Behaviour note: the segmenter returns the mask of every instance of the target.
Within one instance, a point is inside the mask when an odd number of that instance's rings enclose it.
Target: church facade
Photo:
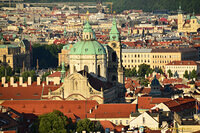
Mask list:
[[[117,25],[115,17],[113,20],[112,27],[110,33],[110,40],[108,44],[104,45],[100,44],[97,40],[94,32],[91,26],[88,21],[85,23],[82,36],[82,40],[73,45],[69,52],[68,59],[70,69],[69,71],[69,75],[63,79],[63,85],[57,90],[51,93],[49,98],[56,99],[60,98],[68,100],[95,100],[99,103],[110,103],[123,102],[124,96],[124,73],[122,65],[121,49],[120,35],[117,29]],[[62,64],[67,64],[66,62]]]
[[[197,20],[199,19],[195,16],[194,12],[192,16],[188,15],[186,16],[188,17],[184,18],[184,15],[181,9],[181,7],[180,5],[178,12],[178,32],[189,33],[195,33],[200,31],[200,20]]]

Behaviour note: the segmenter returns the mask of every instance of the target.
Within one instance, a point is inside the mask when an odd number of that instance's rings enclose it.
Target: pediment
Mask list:
[[[68,77],[67,76],[65,80],[81,80],[88,79],[79,73],[72,73],[74,74],[70,74]]]

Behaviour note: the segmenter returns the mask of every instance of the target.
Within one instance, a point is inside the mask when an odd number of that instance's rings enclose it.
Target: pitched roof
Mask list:
[[[110,131],[114,131],[115,127],[115,125],[111,122],[107,120],[103,121],[100,121],[100,123],[104,129],[104,131],[107,127],[108,129],[109,127]]]
[[[195,106],[195,101],[197,101],[193,98],[188,97],[184,98],[179,98],[165,102],[164,103],[171,111],[175,112],[179,112],[185,109],[187,109],[194,108]]]
[[[38,100],[13,100],[11,101],[5,101],[0,105],[7,107],[9,107],[21,113],[31,113],[37,115],[41,115],[46,113],[53,112],[53,110],[58,110],[64,113],[64,115],[72,116],[71,115],[73,114],[69,114],[72,113],[78,117],[83,118],[85,118],[86,114],[87,111],[88,113],[90,109],[96,105],[98,105],[98,103],[97,102],[92,100],[82,101],[68,101],[46,100],[42,100],[44,101]],[[72,119],[75,117],[73,115],[73,118]]]
[[[196,65],[198,64],[194,61],[172,61],[171,63],[165,64],[168,65]]]
[[[136,104],[99,104],[97,109],[93,109],[92,113],[87,115],[90,118],[129,118],[129,116],[132,112],[136,112]]]
[[[164,102],[172,100],[169,98],[160,98],[146,97],[138,97],[138,109],[151,109],[153,107],[157,104]]]
[[[41,83],[41,85],[37,85],[37,83],[35,82],[33,82],[32,85],[25,87],[19,86],[18,84],[18,87],[13,87],[9,85],[8,87],[4,87],[0,87],[0,99],[3,100],[7,100],[14,99],[19,100],[30,99],[28,100],[33,99],[40,99],[41,97],[43,87]],[[46,82],[42,82],[45,84],[44,89],[43,94],[48,94],[50,88],[52,92],[53,91],[59,88],[62,85],[53,85],[52,81],[49,85],[47,85],[44,83]],[[1,86],[1,82],[0,85]]]

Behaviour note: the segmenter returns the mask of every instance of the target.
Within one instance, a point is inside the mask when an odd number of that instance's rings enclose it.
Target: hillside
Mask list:
[[[196,13],[200,13],[200,0],[101,0],[104,2],[109,2],[107,1],[113,2],[113,10],[117,11],[115,12],[120,12],[127,9],[141,9],[145,11],[161,10],[163,9],[172,10],[174,11],[178,9],[180,3],[181,3],[182,9],[188,13],[192,13],[193,11]],[[25,2],[96,2],[96,0],[25,0]]]

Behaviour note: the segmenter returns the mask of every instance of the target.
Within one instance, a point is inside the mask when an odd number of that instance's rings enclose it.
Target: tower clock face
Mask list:
[[[116,47],[116,43],[112,43],[112,47]]]

